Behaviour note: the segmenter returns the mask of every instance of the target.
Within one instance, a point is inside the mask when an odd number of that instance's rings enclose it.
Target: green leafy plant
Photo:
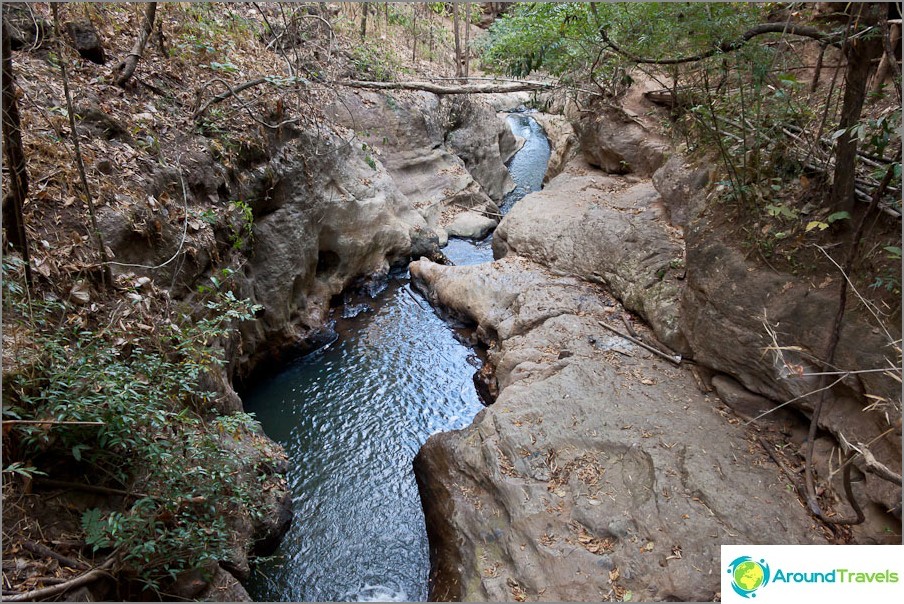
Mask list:
[[[240,446],[266,447],[258,425],[250,415],[218,416],[212,404],[217,394],[200,389],[201,377],[225,363],[220,343],[231,336],[238,322],[249,319],[260,307],[236,298],[232,291],[218,291],[198,311],[175,313],[148,332],[117,333],[62,321],[75,310],[57,300],[27,300],[19,275],[21,262],[13,258],[3,260],[4,322],[31,331],[27,363],[4,383],[4,416],[32,420],[12,426],[11,435],[18,442],[19,458],[6,465],[3,476],[52,475],[61,466],[81,468],[78,473],[105,479],[112,486],[132,493],[125,507],[113,510],[90,509],[81,518],[86,540],[96,551],[116,551],[125,571],[155,590],[183,570],[228,557],[230,519],[239,514],[261,515],[262,491],[245,475],[246,456],[239,453]]]

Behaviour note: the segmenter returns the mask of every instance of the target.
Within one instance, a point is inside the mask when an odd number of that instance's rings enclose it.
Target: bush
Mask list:
[[[96,551],[114,551],[126,576],[132,575],[154,590],[185,569],[196,568],[206,561],[225,559],[230,542],[229,517],[238,514],[261,515],[263,490],[242,472],[246,461],[229,442],[241,441],[262,450],[267,444],[255,419],[244,413],[210,418],[208,409],[215,393],[197,391],[203,373],[224,363],[217,341],[229,337],[236,323],[251,317],[256,308],[225,290],[206,304],[201,319],[175,315],[160,324],[157,336],[138,329],[120,331],[79,326],[59,328],[76,310],[59,301],[28,301],[14,274],[21,266],[4,261],[4,318],[18,317],[17,328],[32,332],[28,349],[17,351],[22,367],[4,383],[4,417],[32,422],[16,424],[10,436],[16,440],[19,457],[4,470],[4,476],[45,473],[51,476],[75,473],[106,478],[107,485],[129,492],[124,508],[114,510],[88,509],[81,518],[86,541]]]

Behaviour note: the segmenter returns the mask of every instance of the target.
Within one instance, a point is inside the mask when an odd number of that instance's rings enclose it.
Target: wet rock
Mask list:
[[[457,215],[447,228],[448,236],[475,239],[480,240],[487,236],[497,225],[497,221],[493,219],[478,213],[470,211],[466,211]]]
[[[669,229],[663,220],[659,194],[647,180],[633,183],[587,170],[581,159],[576,159],[542,191],[531,193],[515,205],[498,226],[493,241],[494,256],[498,258],[513,254],[524,256],[556,270],[564,271],[608,286],[627,308],[639,314],[650,323],[659,339],[668,346],[683,353],[688,349],[678,324],[678,302],[683,272],[683,248],[680,234]]]
[[[219,567],[216,573],[209,585],[202,593],[197,596],[198,601],[217,602],[249,602],[253,601],[249,594],[237,579],[228,572]]]
[[[66,22],[64,27],[76,51],[84,58],[94,63],[103,65],[106,61],[105,53],[102,42],[94,25],[89,21],[85,20]]]
[[[596,287],[575,277],[555,275],[521,257],[508,257],[490,264],[447,268],[423,261],[411,263],[411,274],[431,300],[478,326],[477,332],[488,347],[499,390],[498,398],[465,429],[431,436],[415,458],[415,470],[427,520],[433,570],[432,598],[443,600],[511,600],[582,601],[603,599],[614,589],[631,591],[633,599],[709,601],[720,590],[720,543],[824,543],[775,464],[764,463],[766,454],[749,447],[743,427],[728,424],[696,386],[689,371],[668,366],[642,350],[620,341],[596,323],[610,317],[611,300]],[[614,343],[624,352],[612,352]]]
[[[302,133],[273,152],[271,161],[255,170],[239,195],[255,208],[266,205],[266,213],[254,215],[254,255],[244,268],[241,283],[242,294],[265,306],[257,322],[243,324],[243,354],[237,361],[239,376],[301,342],[326,321],[330,299],[361,276],[386,273],[392,265],[405,262],[413,251],[425,256],[435,251],[436,240],[423,217],[400,191],[386,169],[358,144],[349,144],[335,134]],[[315,157],[310,154],[312,147],[321,149]]]
[[[670,146],[666,139],[650,131],[622,109],[608,104],[599,105],[596,111],[585,113],[574,126],[580,141],[580,147],[587,162],[610,174],[623,174],[634,173],[644,176],[650,176],[664,164],[670,152]]]

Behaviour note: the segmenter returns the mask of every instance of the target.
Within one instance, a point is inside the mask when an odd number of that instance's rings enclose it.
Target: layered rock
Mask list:
[[[477,324],[479,337],[491,344],[488,361],[495,367],[499,396],[466,430],[433,435],[415,458],[415,467],[427,519],[433,564],[432,596],[442,600],[601,600],[630,595],[633,600],[711,600],[720,589],[720,543],[814,543],[822,540],[778,469],[739,426],[728,424],[695,385],[688,371],[677,369],[605,331],[597,321],[612,321],[623,311],[602,289],[576,277],[556,275],[520,257],[508,257],[494,263],[467,267],[443,267],[424,260],[411,264],[411,273],[432,301]]]
[[[504,164],[517,143],[505,123],[488,104],[472,98],[442,98],[429,93],[383,93],[364,91],[354,91],[343,94],[328,111],[334,120],[355,131],[386,167],[402,191],[422,213],[430,225],[442,237],[442,231],[459,212],[473,209],[478,212],[491,213],[497,211],[495,205],[514,185]]]
[[[687,352],[687,344],[679,329],[677,306],[683,268],[683,247],[678,232],[661,220],[662,206],[659,194],[650,182],[613,177],[589,169],[577,158],[542,191],[533,193],[521,200],[503,219],[496,231],[493,244],[496,258],[516,253],[559,271],[579,276],[590,281],[606,284],[628,309],[638,313],[652,325],[658,337],[667,345],[681,352]]]
[[[575,124],[575,129],[579,137],[581,150],[586,161],[607,173],[616,174],[634,173],[643,176],[650,176],[665,163],[670,152],[670,145],[665,138],[653,133],[641,123],[638,119],[619,107],[607,104],[599,104],[594,112],[585,112]]]
[[[406,260],[413,250],[423,254],[436,245],[436,239],[424,220],[398,188],[387,170],[355,141],[349,142],[336,135],[317,138],[315,133],[305,133],[280,147],[269,162],[256,169],[245,189],[254,213],[254,252],[243,270],[244,280],[241,293],[264,306],[264,310],[257,321],[243,325],[243,353],[238,360],[239,366],[255,366],[274,351],[280,351],[300,341],[324,323],[330,299],[359,277],[386,273],[392,264]]]

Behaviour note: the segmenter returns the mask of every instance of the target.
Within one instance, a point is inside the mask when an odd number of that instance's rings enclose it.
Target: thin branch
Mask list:
[[[36,419],[32,420],[2,420],[2,425],[84,425],[103,426],[107,423],[96,421],[79,421],[57,420],[49,420]]]
[[[840,36],[836,33],[829,34],[814,27],[784,23],[768,23],[755,26],[744,33],[739,39],[721,44],[705,52],[693,56],[670,59],[651,59],[641,57],[619,47],[610,39],[604,29],[598,30],[603,41],[616,52],[637,63],[663,65],[674,65],[699,61],[717,54],[732,52],[739,49],[754,37],[770,33],[788,34],[812,38],[826,44],[837,45],[840,41]]]
[[[20,594],[11,596],[4,596],[3,601],[18,602],[29,601],[49,598],[95,581],[110,574],[108,571],[113,565],[114,559],[112,556],[100,566],[88,572],[78,576],[68,581],[52,586],[34,590]]]
[[[849,281],[848,277],[858,254],[866,219],[878,205],[879,201],[893,174],[893,167],[889,166],[882,182],[875,192],[869,208],[863,213],[851,238],[851,242],[844,268],[839,267],[844,277],[840,287],[838,307],[832,327],[825,355],[826,370],[834,362],[837,346],[840,340],[841,326],[845,313]],[[846,519],[838,520],[826,517],[819,505],[815,489],[815,480],[812,462],[819,419],[826,399],[826,390],[823,390],[814,406],[809,429],[805,460],[805,482],[807,503],[813,515],[830,524],[857,524],[863,521],[863,513],[856,501],[850,486],[850,468],[845,468],[845,490],[849,503],[857,512],[857,521],[850,521]],[[827,375],[822,381],[828,381]]]
[[[329,82],[333,85],[357,88],[380,90],[416,90],[430,92],[438,95],[455,94],[469,94],[502,93],[525,91],[553,90],[559,87],[557,85],[540,82],[533,82],[521,81],[508,84],[496,83],[481,85],[473,85],[445,86],[423,81],[383,82],[346,80]]]
[[[153,266],[139,264],[123,263],[112,261],[105,262],[108,265],[126,267],[145,268],[143,269],[154,270],[165,267],[178,257],[182,250],[187,237],[187,229],[189,221],[187,193],[185,182],[179,160],[177,158],[177,168],[179,172],[183,195],[183,214],[183,230],[180,242],[178,248],[170,258],[163,263]]]
[[[92,231],[95,238],[102,267],[102,276],[104,285],[113,283],[109,266],[107,266],[108,258],[103,238],[97,223],[95,207],[87,177],[83,159],[80,149],[78,133],[76,127],[68,76],[59,25],[58,4],[51,4],[54,22],[54,28],[57,39],[60,67],[62,76],[69,120],[76,161],[84,193],[88,207]]]
[[[621,332],[602,321],[596,321],[602,326],[623,338],[645,349],[670,362],[677,366],[681,364],[682,358],[680,355],[671,356],[639,340]]]
[[[83,562],[63,555],[42,544],[28,540],[22,543],[23,548],[31,552],[40,556],[53,558],[59,562],[64,566],[81,570],[89,570],[89,566]]]

